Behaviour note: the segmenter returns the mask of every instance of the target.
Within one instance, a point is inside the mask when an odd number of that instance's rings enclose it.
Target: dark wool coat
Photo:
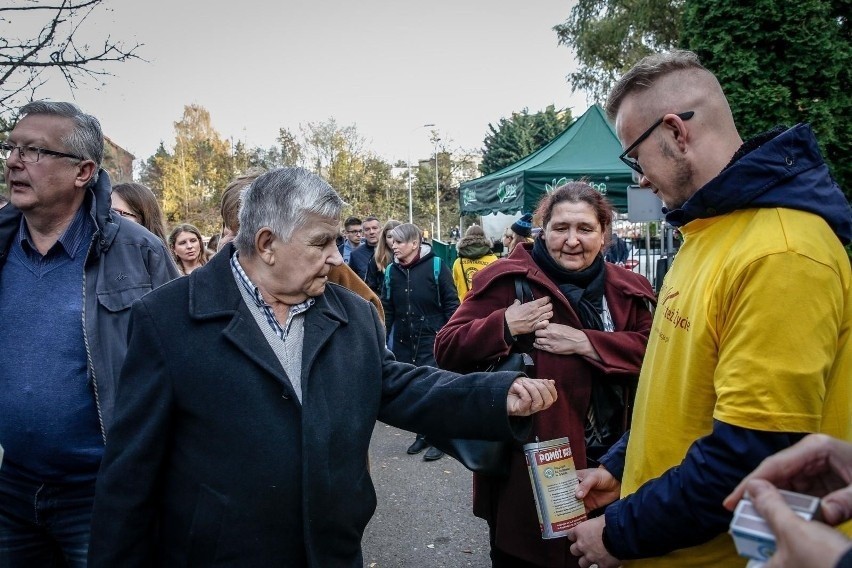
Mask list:
[[[506,419],[506,396],[515,373],[460,375],[427,367],[418,367],[396,362],[385,346],[385,331],[374,307],[351,292],[331,283],[305,315],[302,366],[303,403],[299,402],[282,367],[240,295],[229,265],[232,244],[200,269],[144,297],[132,307],[128,355],[119,384],[115,423],[109,433],[94,506],[89,564],[93,568],[150,566],[285,567],[362,567],[361,537],[377,503],[367,464],[368,448],[376,420],[433,435],[510,439],[527,434],[530,420]]]
[[[383,288],[381,297],[385,313],[386,328],[393,333],[392,349],[398,360],[419,365],[435,365],[433,347],[436,334],[449,319],[459,305],[458,294],[449,268],[442,260],[437,280],[434,273],[434,254],[429,246],[421,247],[421,257],[411,268],[403,268],[396,261],[385,269],[390,272],[389,289]]]
[[[533,432],[528,441],[538,438],[543,441],[567,436],[570,440],[577,469],[585,468],[584,425],[589,405],[592,382],[615,380],[634,383],[639,373],[652,322],[649,302],[655,302],[655,296],[645,277],[607,263],[606,267],[605,296],[617,331],[611,332],[584,330],[601,359],[601,364],[581,356],[565,356],[532,350],[532,376],[556,380],[558,399],[553,406],[535,417]],[[519,244],[509,256],[489,265],[477,273],[471,292],[436,338],[435,355],[440,367],[462,372],[471,370],[486,362],[509,353],[511,347],[504,332],[505,310],[515,299],[514,280],[516,276],[526,276],[535,298],[550,296],[555,314],[551,322],[582,328],[579,317],[553,282],[531,258],[532,244]],[[569,550],[571,542],[566,539],[542,540],[530,482],[522,449],[519,444],[512,458],[510,476],[505,481],[474,475],[474,513],[496,527],[496,546],[505,552],[542,566],[560,567],[578,565]]]

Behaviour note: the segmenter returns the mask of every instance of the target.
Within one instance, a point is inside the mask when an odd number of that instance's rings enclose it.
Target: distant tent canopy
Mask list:
[[[462,183],[459,188],[460,214],[484,215],[497,212],[512,214],[519,211],[532,213],[544,194],[569,181],[584,179],[605,196],[619,212],[627,212],[627,187],[633,183],[632,170],[619,160],[622,149],[613,128],[607,120],[600,106],[594,105],[560,134],[545,146],[515,163],[489,175]]]

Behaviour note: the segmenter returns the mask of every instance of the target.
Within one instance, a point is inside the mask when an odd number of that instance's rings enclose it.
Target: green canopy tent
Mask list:
[[[608,198],[615,208],[622,212],[627,212],[627,187],[632,184],[632,170],[618,159],[622,147],[600,106],[594,105],[560,134],[545,146],[515,163],[489,175],[462,183],[459,188],[460,210],[462,214],[484,215],[497,212],[509,214],[533,211],[542,195],[565,182],[584,178]]]

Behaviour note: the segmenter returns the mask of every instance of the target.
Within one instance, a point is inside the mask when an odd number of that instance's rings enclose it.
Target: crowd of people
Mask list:
[[[195,225],[180,222],[167,233],[155,195],[141,183],[111,184],[103,162],[103,137],[98,120],[72,104],[41,101],[27,104],[0,150],[10,197],[0,215],[0,568],[70,566],[362,566],[361,537],[376,505],[367,452],[377,419],[416,434],[407,451],[431,462],[444,456],[430,441],[455,437],[510,442],[507,475],[474,474],[473,513],[487,522],[493,567],[744,566],[727,531],[735,505],[747,493],[776,535],[778,551],[767,566],[852,567],[852,541],[835,527],[852,518],[852,271],[844,246],[852,240],[852,211],[824,164],[809,125],[778,128],[743,142],[719,83],[691,52],[677,50],[644,58],[617,82],[605,106],[625,150],[620,158],[664,201],[667,221],[683,234],[683,244],[657,295],[644,277],[624,267],[624,245],[614,233],[612,205],[588,183],[576,180],[556,188],[492,242],[478,225],[451,232],[458,254],[451,266],[435,253],[418,225],[373,216],[340,218],[345,202],[326,181],[302,168],[283,168],[235,178],[222,193],[222,231],[207,243]],[[588,519],[569,529],[567,538],[543,539],[522,445],[568,437]],[[787,509],[776,487],[822,497],[821,520],[806,522]],[[526,372],[487,370],[511,354],[524,354]]]

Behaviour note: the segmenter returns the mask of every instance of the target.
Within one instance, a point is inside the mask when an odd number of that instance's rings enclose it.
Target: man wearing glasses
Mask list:
[[[346,219],[344,223],[344,238],[343,243],[339,245],[338,249],[343,258],[345,264],[350,264],[351,253],[360,245],[363,232],[361,219],[353,216]]]
[[[95,482],[113,412],[116,381],[125,356],[130,303],[178,274],[162,242],[138,224],[125,220],[110,210],[110,179],[100,167],[103,157],[103,136],[98,120],[69,103],[39,101],[23,106],[20,119],[0,149],[11,204],[0,210],[0,443],[5,451],[0,472],[0,566],[85,566]]]
[[[606,106],[625,150],[621,159],[639,174],[639,185],[652,189],[664,201],[667,222],[680,229],[685,241],[662,286],[636,396],[631,432],[602,461],[602,469],[579,471],[582,482],[577,493],[590,509],[608,505],[605,514],[578,525],[569,535],[580,566],[652,566],[656,568],[704,566],[743,566],[726,531],[732,517],[722,501],[764,458],[795,443],[807,433],[820,431],[845,440],[852,440],[852,272],[843,245],[852,240],[852,213],[846,199],[830,175],[809,124],[771,130],[743,143],[719,82],[690,51],[675,51],[646,57],[617,82]]]

